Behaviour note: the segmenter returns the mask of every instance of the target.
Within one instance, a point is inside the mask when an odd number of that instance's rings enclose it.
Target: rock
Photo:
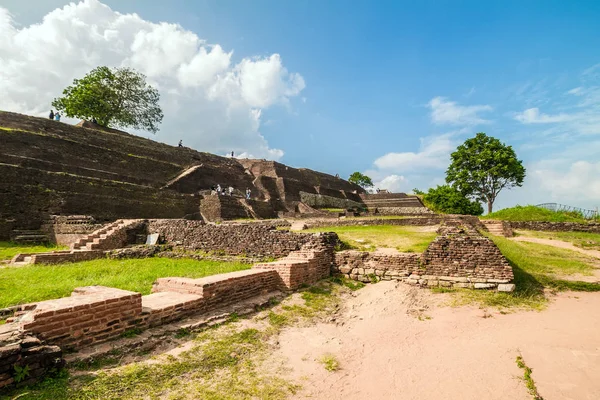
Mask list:
[[[485,283],[475,283],[474,286],[475,289],[490,289],[495,287],[495,284]]]
[[[515,290],[516,286],[515,284],[499,284],[498,287],[498,291],[501,292],[512,292]]]

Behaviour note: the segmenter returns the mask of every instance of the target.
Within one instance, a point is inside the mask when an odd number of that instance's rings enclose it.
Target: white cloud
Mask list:
[[[547,195],[547,202],[556,202],[578,207],[589,208],[600,206],[600,162],[579,161],[571,162],[566,165],[559,160],[548,160],[539,162],[532,165],[529,173],[530,177],[529,180],[531,185]]]
[[[449,162],[449,155],[456,147],[456,143],[453,138],[453,133],[422,138],[419,152],[411,152],[389,153],[375,160],[374,164],[378,169],[383,170],[403,171],[419,169],[441,169],[446,167]]]
[[[546,123],[551,123],[564,122],[569,121],[574,119],[574,116],[567,114],[563,113],[552,115],[540,113],[539,108],[530,108],[525,110],[521,113],[517,113],[514,117],[514,119],[520,122],[525,124]]]
[[[223,153],[234,151],[264,158],[278,159],[284,154],[281,150],[271,149],[260,131],[262,110],[277,105],[288,105],[290,99],[299,95],[305,86],[302,75],[288,72],[278,53],[265,57],[247,57],[232,65],[232,51],[227,51],[217,44],[210,45],[193,33],[175,24],[149,22],[134,14],[120,14],[97,0],[85,0],[76,4],[72,3],[48,13],[40,23],[25,27],[18,26],[5,8],[0,7],[0,94],[0,108],[45,117],[53,99],[61,94],[63,88],[99,65],[132,67],[147,75],[148,81],[159,89],[165,118],[156,139],[175,144],[181,138],[185,145],[204,151]]]
[[[403,176],[393,174],[387,176],[381,180],[374,182],[374,188],[385,189],[393,193],[400,192],[405,192],[409,189],[406,187],[407,179]]]
[[[548,124],[552,126],[543,132],[537,132],[536,134],[548,137],[553,137],[562,141],[567,140],[572,141],[576,136],[596,135],[600,135],[600,87],[596,86],[587,86],[583,85],[572,89],[557,98],[555,108],[558,110],[567,110],[570,112],[543,113],[536,107],[527,109],[521,112],[513,114],[514,119],[526,125],[537,124]]]
[[[435,97],[427,104],[431,109],[431,119],[433,123],[440,125],[474,125],[490,123],[491,121],[482,118],[477,114],[484,112],[492,111],[492,106],[486,105],[462,106],[443,97]]]

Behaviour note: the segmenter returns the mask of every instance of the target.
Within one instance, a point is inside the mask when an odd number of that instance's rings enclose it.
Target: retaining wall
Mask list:
[[[188,249],[216,252],[232,255],[244,255],[256,257],[284,257],[293,251],[298,250],[305,244],[312,240],[313,235],[292,233],[285,231],[276,230],[274,226],[270,224],[253,223],[241,224],[223,224],[215,225],[202,223],[198,221],[190,221],[178,220],[148,220],[148,233],[159,233],[161,238],[167,243],[180,245]]]
[[[593,222],[587,223],[561,222],[551,222],[529,221],[503,221],[506,223],[513,229],[519,229],[539,231],[571,231],[595,233],[600,233],[600,223]]]

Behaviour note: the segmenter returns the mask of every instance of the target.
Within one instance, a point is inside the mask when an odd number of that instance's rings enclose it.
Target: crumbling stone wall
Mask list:
[[[595,222],[585,223],[563,222],[552,222],[530,221],[503,221],[508,224],[509,224],[512,229],[518,229],[540,231],[571,231],[595,233],[600,233],[600,223]]]
[[[61,215],[52,215],[49,220],[44,222],[41,227],[41,231],[47,233],[51,240],[53,242],[59,245],[69,245],[99,229],[101,229],[104,224],[96,220],[92,216],[76,215],[63,216]]]
[[[50,371],[57,370],[63,366],[62,353],[60,347],[45,345],[37,338],[33,336],[25,334],[19,330],[17,326],[13,324],[7,324],[0,327],[0,390],[5,387],[14,383],[21,385],[30,385],[40,380]],[[17,371],[18,369],[28,371],[20,376]]]
[[[229,255],[244,255],[258,257],[284,257],[293,251],[298,250],[305,244],[314,239],[312,234],[300,234],[277,230],[270,224],[253,223],[241,224],[222,224],[218,225],[204,224],[198,221],[177,220],[148,220],[148,233],[159,233],[162,240],[167,243],[180,245],[188,249],[223,253]]]
[[[473,229],[466,227],[445,227],[441,233],[429,246],[423,254],[380,252],[371,252],[346,251],[336,253],[334,272],[343,274],[348,278],[365,282],[381,279],[394,279],[417,285],[432,287],[440,286],[482,289],[497,288],[501,291],[514,291],[514,276],[510,264],[491,240],[483,236]]]

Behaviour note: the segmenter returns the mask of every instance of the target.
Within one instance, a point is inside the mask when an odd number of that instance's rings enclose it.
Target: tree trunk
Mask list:
[[[488,209],[488,213],[492,213],[493,204],[494,203],[490,200],[487,201]]]

